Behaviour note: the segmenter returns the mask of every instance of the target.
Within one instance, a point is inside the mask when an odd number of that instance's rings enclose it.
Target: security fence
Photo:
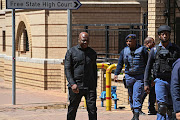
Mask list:
[[[90,42],[89,45],[97,52],[98,56],[98,60],[102,61],[117,62],[119,55],[120,51],[126,46],[125,37],[129,34],[131,33],[136,34],[137,38],[137,42],[142,45],[145,38],[147,35],[147,24],[142,23],[144,24],[138,23],[139,24],[133,23],[135,24],[73,24],[72,27],[72,46],[77,45],[78,41],[78,36],[80,32],[85,31],[89,33]]]

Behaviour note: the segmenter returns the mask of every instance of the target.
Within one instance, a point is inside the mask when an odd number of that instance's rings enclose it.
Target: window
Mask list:
[[[6,39],[5,35],[5,31],[2,31],[2,36],[3,34],[2,38],[3,36],[2,40],[3,38],[2,43],[3,41],[2,45],[3,43],[3,51],[6,51],[6,41],[5,37]]]
[[[23,42],[24,46],[24,51],[29,51],[29,44],[27,31],[25,28],[24,33],[24,38]]]
[[[20,49],[18,49],[22,52],[20,53],[27,53],[25,52],[29,51],[29,45],[28,36],[26,28],[25,27],[21,35],[21,39],[19,40],[21,40],[20,45]]]

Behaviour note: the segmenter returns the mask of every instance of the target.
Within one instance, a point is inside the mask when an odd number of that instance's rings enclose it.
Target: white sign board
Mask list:
[[[78,9],[81,5],[81,3],[77,0],[6,0],[6,8],[9,9],[50,9],[54,10],[61,9]]]

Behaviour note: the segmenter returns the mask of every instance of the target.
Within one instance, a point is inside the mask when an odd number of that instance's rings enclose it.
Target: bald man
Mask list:
[[[153,38],[151,37],[146,37],[144,41],[144,46],[145,46],[149,49],[153,48],[155,46],[155,42]]]
[[[149,112],[148,110],[148,115],[156,115],[157,113],[156,109],[155,108],[156,97],[155,90],[154,82],[153,81],[151,76],[151,80],[149,84],[152,84],[150,86],[150,90],[148,102],[149,105],[148,106]],[[144,45],[147,49],[148,52],[150,52],[151,48],[153,48],[155,46],[155,42],[153,38],[151,37],[146,37],[144,41]],[[147,94],[145,91],[142,101],[143,104],[145,97],[146,99]],[[141,113],[143,114],[142,110]]]
[[[68,107],[67,120],[75,120],[78,107],[82,97],[84,96],[86,100],[87,108],[89,119],[90,120],[97,120],[97,113],[96,100],[97,96],[96,92],[97,82],[97,70],[96,61],[97,55],[95,51],[92,48],[88,47],[89,43],[89,37],[88,33],[82,31],[79,35],[78,45],[71,48],[67,51],[65,58],[65,72],[67,79],[68,82],[69,98],[70,103]]]

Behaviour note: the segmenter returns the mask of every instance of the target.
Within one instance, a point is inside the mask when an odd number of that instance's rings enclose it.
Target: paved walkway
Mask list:
[[[0,120],[66,120],[67,106],[68,102],[67,101],[67,94],[63,94],[56,90],[49,90],[45,91],[32,89],[17,88],[16,91],[16,105],[12,105],[12,89],[11,85],[7,84],[2,80],[0,80]],[[97,103],[98,111],[98,120],[131,120],[132,116],[132,114],[128,105],[123,109],[119,109],[115,110],[112,106],[112,111],[106,111],[106,107],[101,107],[100,101],[98,99]],[[83,107],[84,103],[82,102],[79,109],[78,108],[77,116],[76,120],[88,120],[88,115],[86,109],[83,109]],[[157,116],[153,115],[141,115],[139,120],[155,120]],[[143,110],[143,111],[147,113],[147,110]]]

